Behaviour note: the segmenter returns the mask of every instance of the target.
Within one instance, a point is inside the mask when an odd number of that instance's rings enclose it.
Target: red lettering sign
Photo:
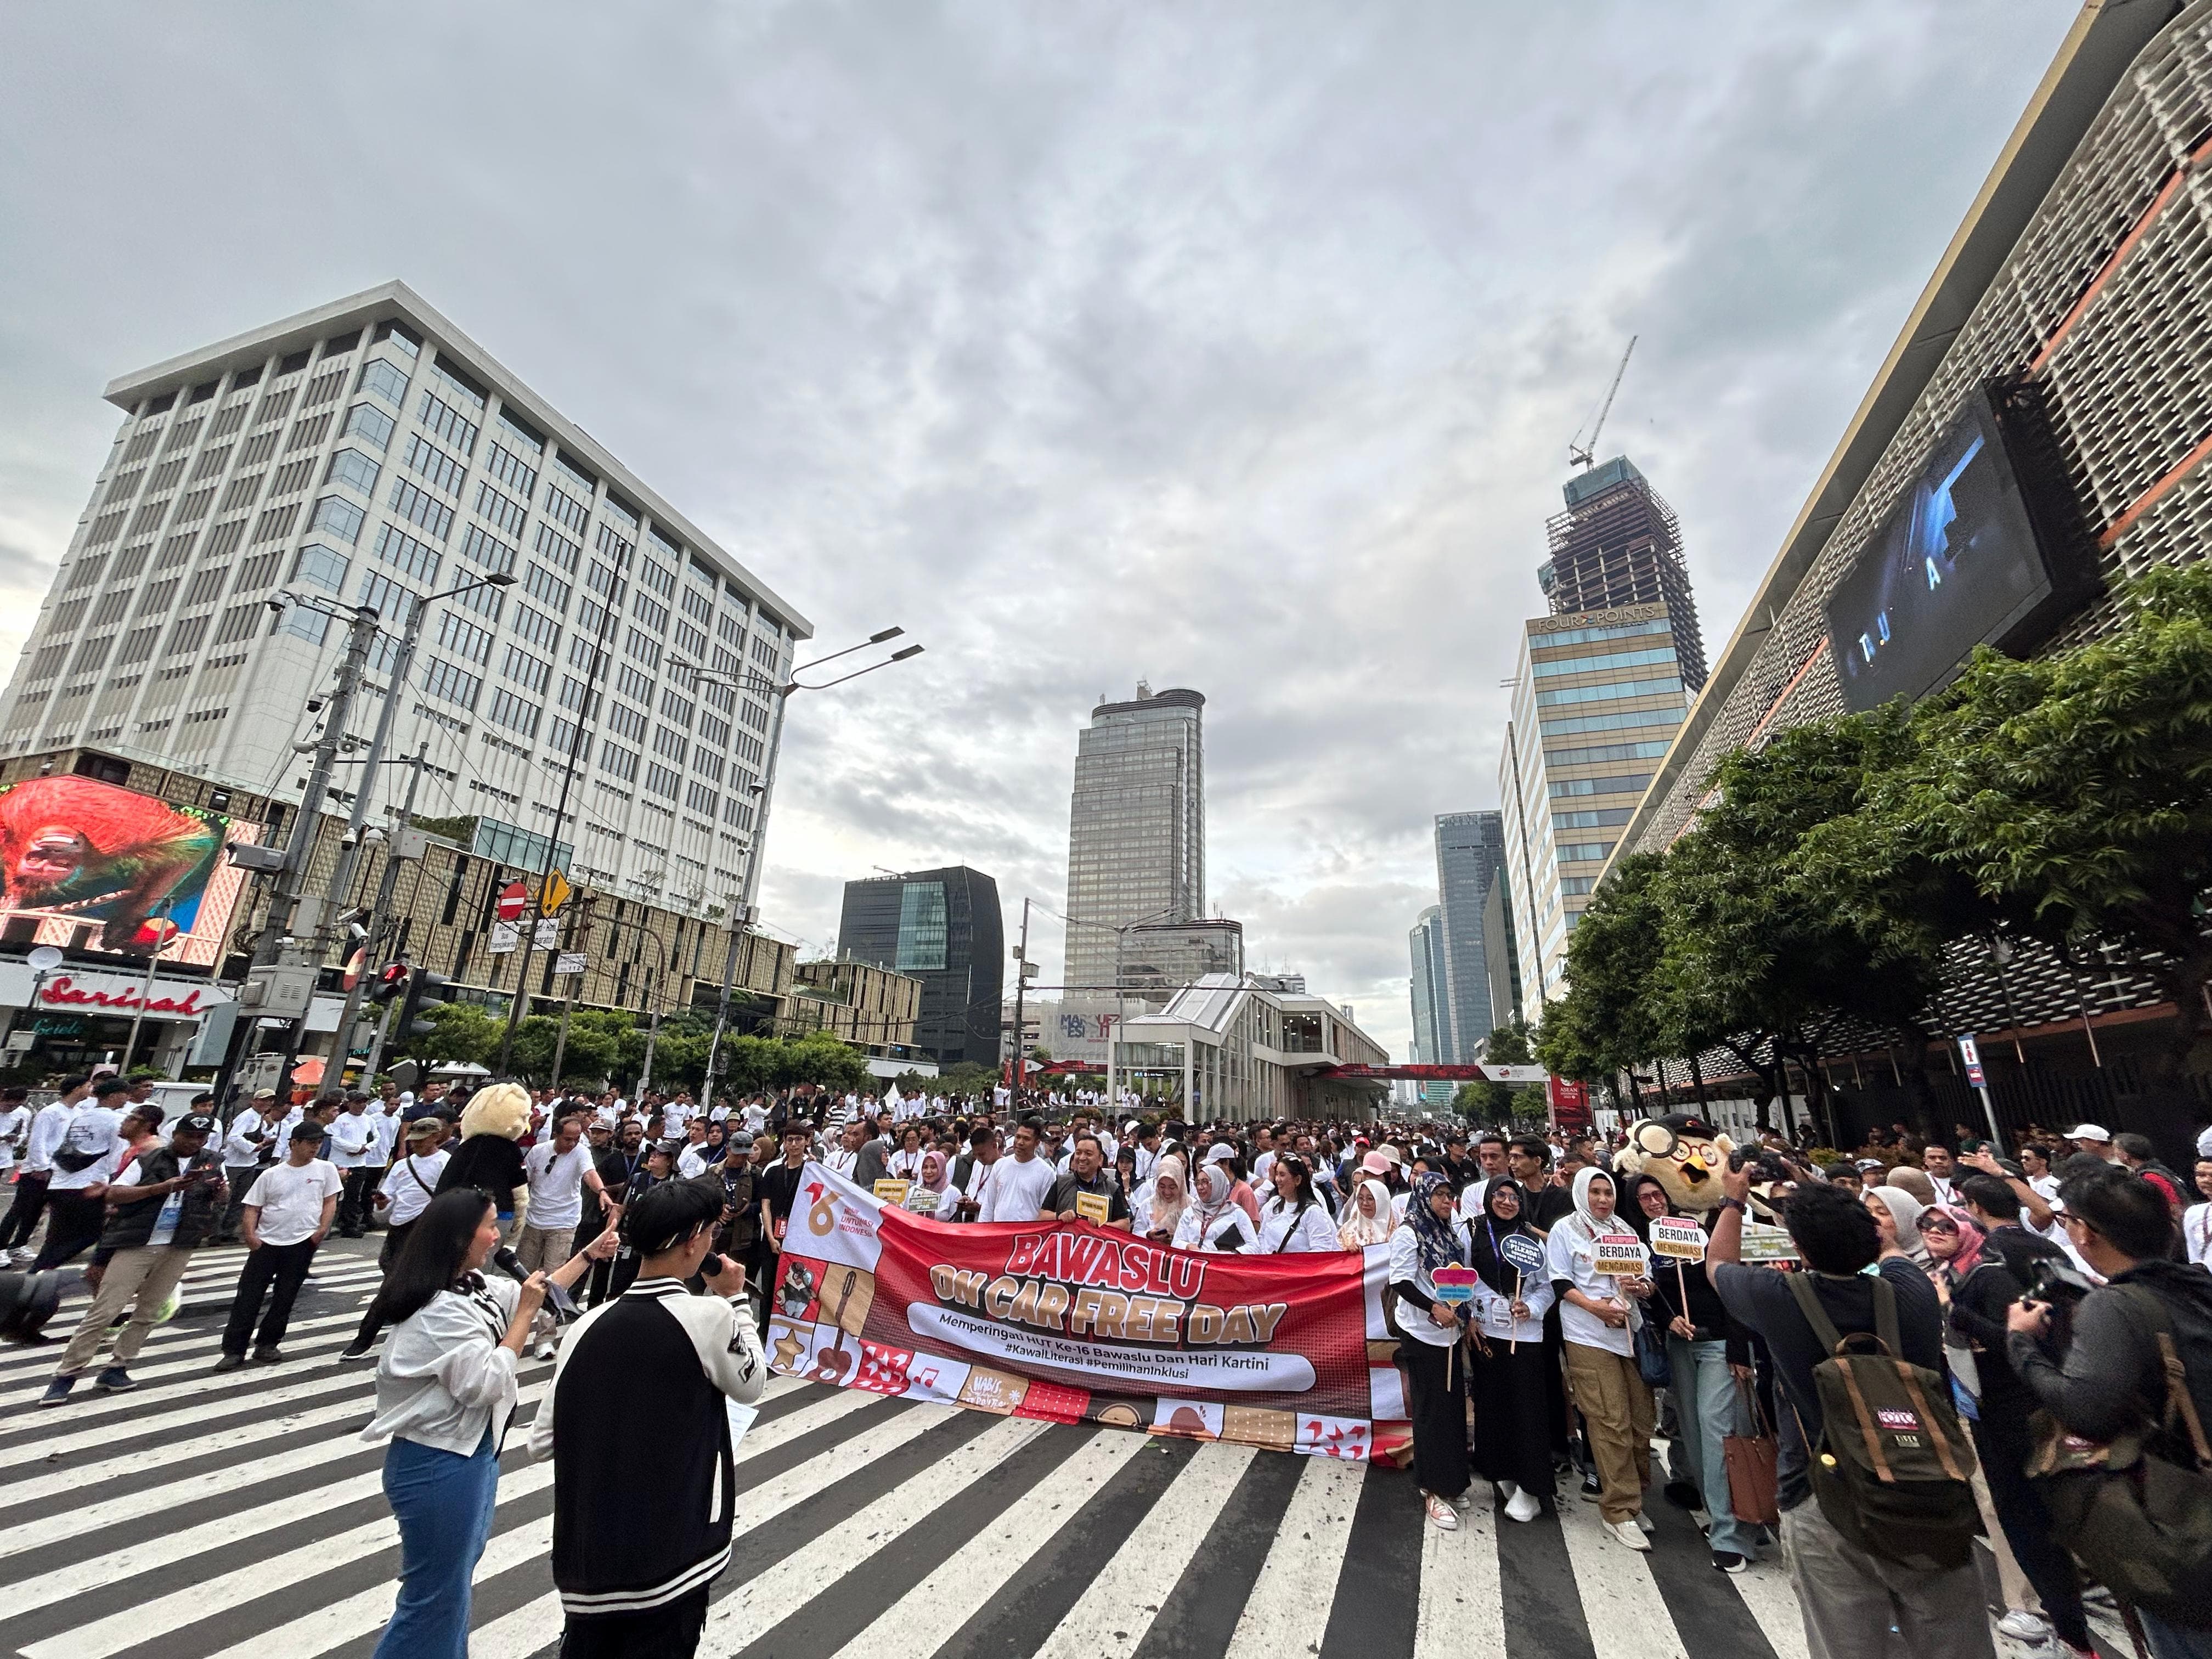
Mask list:
[[[64,1006],[88,1006],[126,1011],[138,1010],[141,1002],[139,988],[127,985],[122,991],[113,993],[81,988],[68,975],[58,975],[42,988],[41,1000],[43,1003]],[[143,1001],[144,1012],[151,1013],[170,1013],[181,1017],[194,1017],[203,1012],[200,989],[196,988],[180,996],[158,994]]]

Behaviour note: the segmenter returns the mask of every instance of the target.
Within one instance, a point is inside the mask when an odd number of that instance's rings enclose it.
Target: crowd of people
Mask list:
[[[1727,1157],[1710,1125],[1679,1113],[1606,1137],[1347,1121],[1194,1126],[1133,1103],[1046,1097],[881,1101],[807,1088],[703,1104],[684,1092],[381,1090],[283,1103],[265,1091],[220,1125],[204,1097],[167,1126],[143,1084],[72,1078],[37,1112],[0,1095],[0,1149],[21,1164],[0,1239],[33,1273],[83,1258],[95,1291],[41,1403],[65,1406],[80,1380],[116,1393],[198,1247],[234,1238],[246,1243],[216,1369],[280,1364],[289,1312],[324,1239],[382,1229],[383,1284],[341,1359],[379,1362],[372,1438],[389,1442],[385,1482],[403,1533],[402,1588],[380,1654],[465,1653],[471,1572],[488,1532],[499,1447],[526,1354],[557,1362],[530,1443],[556,1464],[555,1566],[575,1653],[690,1653],[730,1539],[729,1401],[757,1401],[776,1259],[810,1159],[945,1224],[1080,1220],[1191,1251],[1273,1254],[1382,1250],[1413,1435],[1413,1480],[1429,1523],[1455,1530],[1484,1486],[1505,1522],[1530,1523],[1568,1491],[1593,1505],[1611,1545],[1649,1550],[1650,1492],[1695,1516],[1716,1570],[1735,1575],[1771,1550],[1786,1562],[1815,1657],[1990,1653],[1991,1632],[2086,1656],[2090,1603],[2110,1595],[2156,1659],[2212,1655],[2212,1581],[2160,1587],[2100,1547],[2052,1461],[2063,1443],[2123,1444],[2212,1491],[2200,1426],[2212,1413],[2212,1131],[2186,1181],[2140,1135],[2032,1128],[2012,1146],[1884,1129],[1849,1155],[1810,1154],[1771,1133]],[[1942,1468],[1869,1495],[1849,1479],[1860,1450],[1835,1377],[1871,1352],[1911,1400],[1873,1418],[1902,1465],[1935,1447]],[[634,1418],[644,1389],[653,1395],[651,1445],[574,1427]],[[2005,1604],[1987,1609],[1966,1545],[1985,1530]],[[1730,1455],[1771,1437],[1775,1473],[1766,1491]]]

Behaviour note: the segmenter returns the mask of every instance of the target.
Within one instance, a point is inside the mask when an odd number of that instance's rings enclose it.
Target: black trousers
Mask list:
[[[50,1212],[47,1236],[32,1270],[44,1271],[62,1266],[84,1250],[96,1245],[105,1220],[105,1197],[87,1199],[81,1188],[48,1193]]]
[[[0,1221],[0,1249],[15,1249],[27,1244],[45,1209],[50,1176],[45,1172],[19,1174],[14,1200],[4,1221]]]
[[[2027,1425],[2027,1404],[2006,1403],[1971,1425],[1978,1454],[2005,1540],[2063,1641],[2084,1650],[2091,1646],[2081,1591],[2081,1580],[2073,1559],[2052,1537],[2047,1509],[2025,1472],[2030,1449]]]
[[[221,1346],[225,1354],[244,1356],[251,1339],[256,1347],[273,1347],[283,1341],[296,1297],[311,1266],[318,1245],[312,1237],[288,1246],[264,1243],[250,1252],[241,1271]],[[261,1316],[264,1294],[269,1297],[266,1313]],[[258,1316],[261,1317],[258,1335],[252,1331]]]
[[[1554,1495],[1553,1467],[1549,1442],[1547,1380],[1557,1373],[1540,1341],[1522,1342],[1515,1352],[1508,1339],[1492,1338],[1488,1358],[1477,1357],[1469,1370],[1475,1418],[1474,1468],[1492,1482],[1510,1482],[1540,1499]]]
[[[1413,1466],[1419,1488],[1447,1500],[1458,1498],[1470,1485],[1465,1402],[1468,1376],[1463,1351],[1405,1338],[1400,1341],[1397,1358],[1406,1375],[1413,1443]],[[1426,1316],[1406,1304],[1417,1317]]]
[[[362,1237],[371,1213],[374,1195],[386,1172],[382,1166],[360,1166],[342,1171],[342,1194],[336,1219],[342,1237]]]
[[[234,1241],[240,1237],[242,1213],[248,1194],[261,1173],[264,1165],[227,1165],[223,1172],[228,1188],[227,1202],[218,1236],[223,1242]]]
[[[665,1606],[642,1613],[584,1616],[567,1615],[559,1659],[691,1659],[702,1637],[708,1604],[708,1588],[704,1586]]]

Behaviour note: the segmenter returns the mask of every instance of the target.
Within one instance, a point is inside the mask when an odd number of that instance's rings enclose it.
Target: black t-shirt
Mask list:
[[[629,1160],[622,1154],[611,1149],[594,1155],[593,1166],[609,1196],[617,1202],[622,1202],[629,1175]],[[605,1207],[599,1195],[586,1185],[582,1191],[582,1212],[578,1235],[587,1242],[605,1226]]]
[[[524,1153],[519,1144],[488,1133],[463,1140],[439,1178],[437,1191],[441,1192],[473,1187],[492,1197],[501,1212],[511,1212],[514,1207],[514,1189],[525,1182]]]
[[[1801,1418],[1806,1435],[1819,1438],[1823,1421],[1812,1371],[1828,1356],[1795,1300],[1784,1273],[1766,1266],[1719,1263],[1715,1285],[1729,1315],[1764,1339],[1784,1387],[1784,1399],[1777,1401],[1778,1500],[1781,1508],[1792,1509],[1809,1497],[1805,1439],[1798,1433]],[[1927,1274],[1907,1260],[1893,1256],[1881,1264],[1881,1275],[1895,1290],[1903,1359],[1943,1375],[1941,1305]],[[1817,1274],[1810,1276],[1819,1301],[1841,1335],[1875,1330],[1873,1288],[1863,1274],[1843,1279]]]
[[[1572,1188],[1547,1184],[1536,1189],[1530,1202],[1528,1219],[1532,1226],[1546,1232],[1573,1212]]]
[[[1108,1199],[1108,1222],[1128,1219],[1130,1212],[1124,1192],[1103,1167],[1088,1183],[1071,1171],[1058,1176],[1040,1208],[1056,1215],[1076,1210],[1076,1194],[1085,1193]]]
[[[804,1167],[793,1168],[780,1161],[760,1174],[755,1182],[757,1199],[774,1213],[766,1236],[772,1247],[781,1249],[781,1231],[796,1207]]]

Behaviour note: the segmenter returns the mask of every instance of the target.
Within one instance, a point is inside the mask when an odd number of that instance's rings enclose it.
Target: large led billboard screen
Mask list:
[[[20,918],[35,921],[35,943],[141,957],[159,951],[165,961],[209,965],[218,961],[244,876],[221,854],[226,842],[258,840],[260,827],[199,808],[171,805],[151,796],[78,775],[32,779],[0,788],[0,924]]]
[[[2057,479],[2027,480],[2045,487],[2033,500],[2023,489],[2025,404],[2002,405],[1987,392],[1978,393],[1934,447],[1924,467],[1825,604],[1830,647],[1847,705],[1853,712],[1872,708],[1899,696],[1916,700],[1948,682],[1978,643],[2019,650],[2033,644],[2095,583],[2052,512],[2038,506],[2056,493]]]

